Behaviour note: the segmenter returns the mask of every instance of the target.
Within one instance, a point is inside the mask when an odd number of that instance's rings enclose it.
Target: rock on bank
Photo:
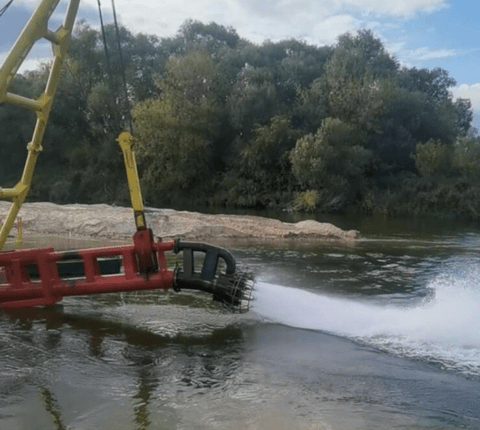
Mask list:
[[[352,241],[360,235],[356,230],[344,231],[331,224],[309,220],[296,223],[288,223],[273,219],[255,216],[206,214],[168,209],[146,209],[147,224],[153,229],[155,235],[167,239],[181,237],[191,240],[237,240],[246,239],[271,240],[300,238],[304,240],[325,241]],[[129,240],[135,231],[132,209],[101,204],[93,205],[76,204],[66,205],[58,205],[51,203],[25,203],[19,214],[22,218],[25,235],[50,235],[100,239]],[[0,219],[8,213],[10,203],[0,201]]]

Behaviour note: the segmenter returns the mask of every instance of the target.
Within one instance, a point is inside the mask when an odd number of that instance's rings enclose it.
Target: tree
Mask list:
[[[266,68],[255,68],[247,64],[240,72],[228,98],[227,105],[230,115],[231,122],[233,126],[241,136],[249,136],[254,126],[266,124],[272,116],[278,114],[278,102],[276,89],[271,72]]]
[[[226,47],[234,49],[238,46],[240,39],[235,29],[231,27],[226,28],[213,22],[208,24],[204,24],[198,21],[188,20],[181,25],[179,32],[178,37],[183,39],[186,46],[191,47],[200,48],[210,53],[217,53],[221,48]]]
[[[456,81],[443,69],[399,69],[396,59],[387,52],[380,39],[368,30],[342,35],[335,46],[317,47],[298,40],[268,41],[259,45],[241,39],[233,28],[187,20],[174,37],[162,39],[148,35],[135,35],[120,27],[120,39],[126,82],[124,86],[115,28],[109,24],[105,28],[110,70],[107,65],[101,32],[82,22],[76,28],[44,141],[45,150],[40,159],[31,197],[66,202],[127,202],[121,153],[115,141],[120,127],[126,124],[132,105],[142,181],[149,186],[145,194],[152,203],[218,201],[244,206],[265,206],[282,204],[298,191],[300,206],[330,211],[341,210],[375,194],[409,190],[409,201],[432,179],[417,176],[419,170],[439,172],[434,157],[420,167],[424,142],[442,142],[448,170],[442,170],[451,182],[475,183],[477,175],[471,165],[476,159],[476,143],[471,126],[472,116],[471,101],[464,99],[453,100],[449,91]],[[0,175],[9,185],[18,180],[26,152],[17,149],[30,139],[33,121],[29,114],[13,107],[0,106],[0,157],[10,161],[0,166]],[[49,63],[36,70],[17,77],[14,83],[16,93],[35,98],[44,89]]]
[[[324,76],[313,81],[309,87],[305,88],[297,88],[296,103],[293,109],[293,123],[306,132],[309,133],[315,132],[320,127],[323,120],[328,116],[329,110],[328,98],[329,100],[327,80]]]
[[[144,165],[143,181],[146,186],[146,195],[153,202],[168,202],[179,203],[183,201],[202,198],[210,187],[212,158],[211,147],[218,130],[218,124],[216,120],[218,109],[214,96],[214,64],[212,58],[205,53],[193,51],[187,55],[173,57],[167,63],[165,76],[156,82],[162,92],[161,97],[138,103],[133,110],[136,132],[138,153]]]
[[[291,181],[289,168],[288,153],[293,148],[297,134],[291,127],[289,119],[282,116],[274,116],[268,125],[255,127],[251,139],[239,150],[223,180],[223,187],[227,196],[227,202],[238,206],[261,207],[278,205],[288,193]]]
[[[130,40],[131,46],[127,52],[126,76],[129,86],[131,86],[131,92],[132,102],[139,101],[154,97],[159,95],[159,90],[154,84],[155,76],[163,71],[171,53],[160,41],[156,36],[142,34],[138,34]]]
[[[326,118],[322,123],[321,128],[314,134],[308,134],[297,140],[295,148],[290,152],[290,160],[292,164],[292,171],[302,190],[311,189],[319,191],[319,198],[324,209],[331,210],[341,210],[354,201],[363,190],[365,183],[365,173],[372,161],[372,152],[362,146],[359,134],[355,127],[336,118]]]
[[[174,93],[185,97],[187,101],[194,104],[205,98],[214,99],[216,94],[216,84],[215,63],[211,56],[203,50],[197,49],[191,51],[185,55],[180,55],[172,56],[168,61],[163,75],[157,75],[155,83],[162,93],[174,92]]]
[[[371,31],[359,31],[355,37],[348,34],[340,37],[333,55],[327,65],[327,73],[326,77],[328,88],[329,114],[334,117],[353,124],[368,134],[378,131],[378,120],[385,111],[385,101],[391,89],[391,77],[397,72],[397,63],[385,50],[380,40],[375,37]]]
[[[415,163],[417,169],[422,176],[430,176],[437,172],[445,161],[445,147],[441,141],[431,139],[425,143],[417,143],[414,155]]]
[[[290,39],[274,43],[270,42],[266,42],[259,48],[259,52],[262,62],[258,64],[252,63],[250,64],[260,67],[265,67],[269,69],[272,74],[278,95],[278,99],[285,109],[289,109],[295,102],[296,95],[298,90],[310,86],[314,80],[319,78],[325,74],[325,67],[333,52],[332,47],[315,47],[297,40]]]
[[[386,102],[386,111],[379,119],[379,132],[371,135],[368,140],[368,145],[380,159],[378,178],[381,183],[384,175],[398,174],[404,171],[415,172],[415,161],[411,156],[417,142],[427,140],[433,136],[422,131],[426,117],[430,116],[432,107],[428,103],[428,96],[419,92],[414,92],[399,88],[394,88]],[[441,136],[434,136],[434,138],[441,138]]]
[[[401,86],[411,91],[418,91],[427,95],[432,101],[437,102],[444,101],[452,97],[451,96],[448,89],[456,85],[456,80],[450,77],[447,71],[438,67],[431,70],[423,68],[419,69],[414,67],[410,69],[403,69],[400,73],[399,78]]]
[[[462,137],[458,141],[454,146],[453,165],[461,174],[471,178],[478,177],[480,173],[480,142],[476,139],[470,139]]]
[[[471,128],[471,123],[473,119],[472,103],[470,99],[459,98],[455,101],[453,105],[456,113],[456,125],[460,136],[466,136]]]
[[[374,79],[390,77],[396,73],[398,69],[398,64],[395,58],[388,53],[379,38],[375,36],[371,30],[360,30],[354,35],[347,33],[339,37],[333,56],[335,58],[334,62],[343,61],[343,72],[358,79],[366,75],[371,75]]]

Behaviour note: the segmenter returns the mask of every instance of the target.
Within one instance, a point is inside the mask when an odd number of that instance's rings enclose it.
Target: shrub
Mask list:
[[[317,190],[309,190],[304,192],[296,193],[295,198],[291,206],[291,210],[296,211],[312,212],[316,209],[316,205],[319,194]]]
[[[417,143],[413,156],[417,170],[421,176],[431,176],[439,170],[444,162],[445,158],[445,147],[440,140],[431,139],[425,143]]]
[[[480,144],[475,140],[464,139],[460,139],[456,144],[454,148],[453,162],[453,166],[458,169],[462,173],[468,176],[474,176],[480,174],[480,169],[479,165],[480,161]]]

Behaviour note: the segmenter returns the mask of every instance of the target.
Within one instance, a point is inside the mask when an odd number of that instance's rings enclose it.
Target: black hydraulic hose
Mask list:
[[[174,252],[177,253],[185,249],[189,249],[206,253],[211,252],[216,252],[225,262],[227,266],[226,271],[226,275],[233,275],[236,270],[236,264],[235,260],[229,251],[212,245],[200,242],[189,242],[178,239],[175,241]]]
[[[220,302],[230,311],[242,313],[248,311],[254,284],[254,277],[249,271],[237,269],[233,256],[226,249],[204,243],[198,242],[189,242],[177,239],[173,249],[175,253],[183,252],[183,267],[175,270],[173,289],[178,292],[182,289],[197,290],[213,294],[213,300]],[[195,271],[195,252],[205,253],[201,271]],[[225,270],[218,270],[218,263],[221,258],[226,264]]]

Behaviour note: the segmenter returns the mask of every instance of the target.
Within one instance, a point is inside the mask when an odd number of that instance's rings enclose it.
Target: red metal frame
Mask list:
[[[76,251],[56,252],[51,248],[41,248],[26,250],[19,250],[0,252],[0,307],[7,308],[16,308],[36,306],[49,306],[59,301],[65,296],[158,289],[168,290],[173,284],[175,274],[167,268],[164,252],[174,248],[174,242],[154,241],[150,230],[145,229],[137,232],[134,237],[134,244],[130,245],[88,249]],[[62,279],[59,273],[57,262],[72,258],[72,255],[83,263],[83,277],[75,279]],[[116,274],[104,275],[100,272],[98,259],[120,257],[123,270]],[[38,268],[38,279],[33,279],[26,267],[34,265]]]

